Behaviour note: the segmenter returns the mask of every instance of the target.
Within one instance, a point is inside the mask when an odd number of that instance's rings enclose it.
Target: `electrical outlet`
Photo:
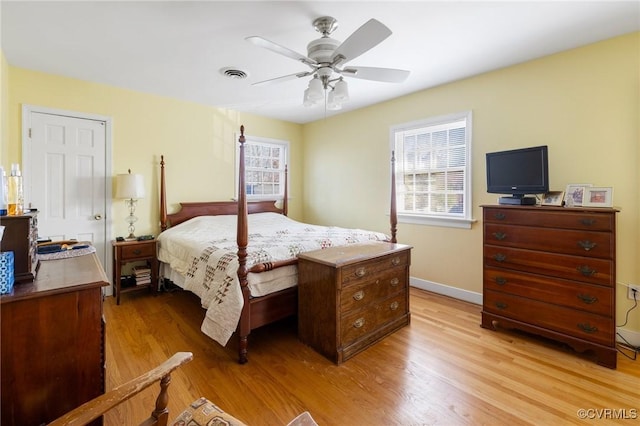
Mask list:
[[[633,300],[634,300],[634,288],[635,290],[635,300],[636,300],[640,301],[640,285],[635,285],[629,284],[628,287],[628,299]]]

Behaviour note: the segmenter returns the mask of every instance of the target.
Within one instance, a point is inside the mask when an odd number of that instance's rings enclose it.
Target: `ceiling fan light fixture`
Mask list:
[[[308,88],[304,90],[303,105],[306,107],[310,107],[315,105],[316,103],[316,101],[312,100],[309,95],[309,90]]]
[[[392,34],[391,30],[375,19],[370,19],[355,31],[343,42],[329,37],[338,26],[335,18],[328,16],[322,16],[313,21],[314,28],[323,35],[319,38],[311,41],[307,45],[307,54],[305,55],[258,36],[250,36],[245,39],[258,46],[303,63],[312,69],[308,71],[296,73],[254,83],[256,85],[305,77],[313,75],[303,96],[303,106],[311,106],[323,102],[328,109],[341,109],[343,103],[349,101],[350,97],[347,82],[343,80],[342,76],[375,81],[401,83],[408,77],[409,71],[388,68],[368,67],[356,67],[344,68],[344,64],[358,57],[379,44]]]
[[[340,101],[337,100],[335,95],[335,90],[331,90],[328,95],[327,98],[327,109],[332,110],[338,110],[342,109],[342,105]]]
[[[319,78],[315,77],[309,82],[308,91],[308,96],[310,100],[317,101],[324,99],[324,90],[323,85]]]
[[[332,93],[336,92],[335,93],[334,96],[337,102],[344,102],[349,100],[349,96],[348,87],[348,83],[341,78],[335,83],[335,87]]]

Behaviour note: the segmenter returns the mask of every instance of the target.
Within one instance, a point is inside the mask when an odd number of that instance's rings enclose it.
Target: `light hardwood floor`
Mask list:
[[[104,311],[107,324],[107,390],[159,364],[177,351],[192,351],[195,359],[172,374],[169,407],[173,418],[183,406],[201,396],[205,396],[230,413],[250,425],[285,425],[300,412],[309,411],[319,425],[482,425],[638,424],[640,417],[640,361],[631,361],[618,353],[618,370],[612,370],[595,364],[589,356],[577,354],[558,344],[515,332],[496,332],[480,328],[480,306],[411,288],[411,324],[339,366],[335,365],[297,340],[295,320],[288,320],[256,330],[249,336],[249,363],[241,366],[237,362],[235,338],[224,349],[199,331],[204,313],[196,297],[186,292],[162,293],[155,297],[146,292],[124,294],[119,306],[111,296],[106,299]],[[105,425],[128,425],[144,420],[153,408],[158,387],[154,386],[105,416]],[[590,419],[586,422],[579,417],[579,410],[587,410]]]

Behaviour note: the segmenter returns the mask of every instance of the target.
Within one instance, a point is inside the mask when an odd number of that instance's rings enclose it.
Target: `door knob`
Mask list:
[[[100,214],[96,214],[95,216],[94,214],[94,219],[96,220],[100,220],[102,219],[102,215]]]

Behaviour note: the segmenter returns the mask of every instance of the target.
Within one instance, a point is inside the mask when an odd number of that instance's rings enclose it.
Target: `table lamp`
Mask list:
[[[116,176],[116,198],[124,199],[129,210],[129,216],[125,219],[128,224],[129,235],[124,240],[134,240],[137,238],[134,234],[135,229],[134,224],[138,219],[134,214],[135,212],[136,204],[138,199],[144,198],[144,180],[142,175],[138,174],[131,174],[131,170],[129,169],[127,174],[120,174]]]

